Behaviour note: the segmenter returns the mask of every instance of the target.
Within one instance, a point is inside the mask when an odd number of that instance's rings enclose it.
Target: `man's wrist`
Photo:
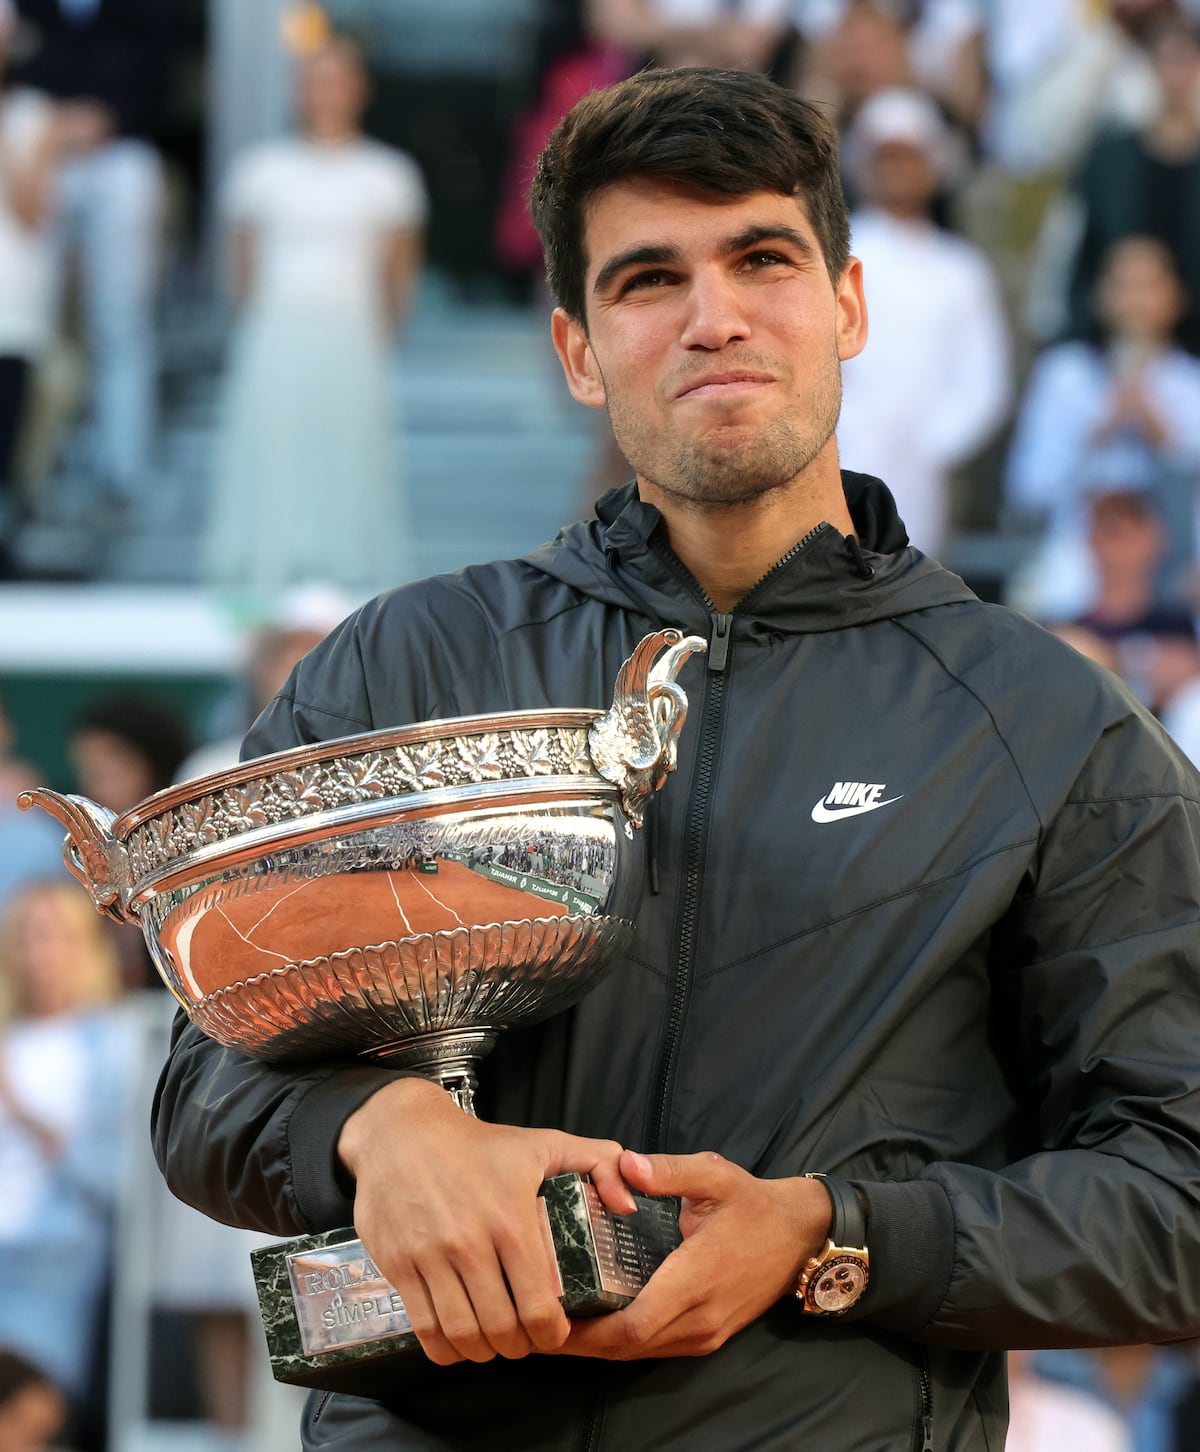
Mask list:
[[[405,1074],[382,1086],[354,1110],[344,1122],[338,1136],[335,1151],[339,1166],[352,1181],[357,1179],[357,1166],[376,1138],[381,1122],[392,1121],[401,1116],[407,1117],[420,1110],[423,1098],[433,1108],[440,1102],[452,1103],[442,1088],[432,1080],[416,1074]]]

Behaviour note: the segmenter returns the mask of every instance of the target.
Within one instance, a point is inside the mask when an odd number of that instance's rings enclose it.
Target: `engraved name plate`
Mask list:
[[[399,1293],[377,1270],[360,1241],[352,1241],[318,1250],[306,1250],[286,1257],[301,1348],[309,1356],[337,1347],[405,1335],[411,1331],[411,1323]]]

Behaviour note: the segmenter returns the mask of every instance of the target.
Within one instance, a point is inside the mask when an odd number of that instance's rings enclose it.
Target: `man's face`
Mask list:
[[[666,493],[702,506],[737,504],[786,485],[827,449],[831,451],[841,398],[840,360],[857,354],[866,338],[860,264],[853,260],[835,289],[802,202],[767,191],[727,200],[667,181],[635,179],[612,185],[593,200],[585,217],[587,331],[558,309],[553,321],[554,338],[574,397],[591,406],[608,408],[617,443],[640,477]]]

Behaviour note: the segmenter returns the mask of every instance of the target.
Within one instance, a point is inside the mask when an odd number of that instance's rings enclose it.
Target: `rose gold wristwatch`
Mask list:
[[[814,1172],[805,1177],[821,1180],[830,1197],[833,1210],[829,1238],[823,1250],[807,1261],[801,1273],[795,1292],[804,1312],[816,1316],[837,1316],[845,1313],[861,1299],[869,1283],[870,1259],[866,1241],[866,1215],[860,1199],[849,1183]]]

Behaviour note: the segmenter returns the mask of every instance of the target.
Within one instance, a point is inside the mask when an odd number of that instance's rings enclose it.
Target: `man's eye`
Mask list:
[[[621,290],[623,294],[634,289],[659,287],[669,280],[668,274],[660,270],[654,270],[636,274],[627,280]]]
[[[761,250],[746,255],[742,261],[752,267],[766,267],[786,264],[787,260],[783,255],[772,251]]]

